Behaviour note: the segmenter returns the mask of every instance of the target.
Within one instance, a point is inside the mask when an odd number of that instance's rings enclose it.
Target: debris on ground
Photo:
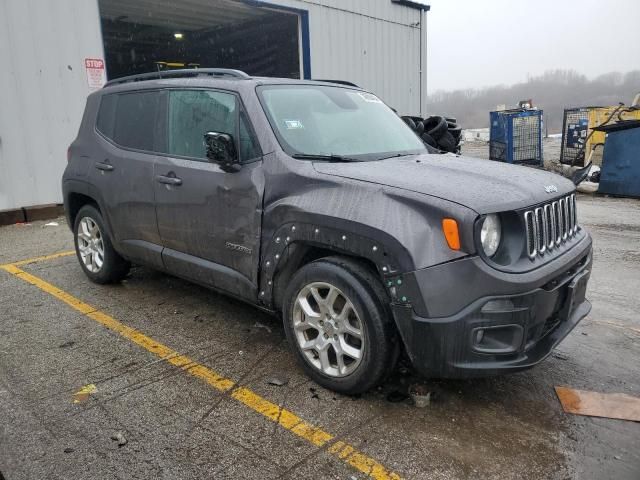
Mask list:
[[[610,394],[590,391],[578,390],[566,387],[556,386],[555,390],[559,400],[565,412],[579,415],[600,417],[633,421],[640,422],[640,398],[621,393],[612,393]]]
[[[559,352],[554,352],[552,356],[560,360],[565,360],[565,361],[569,359],[569,356],[563,353]]]
[[[266,330],[270,333],[272,332],[271,328],[257,321],[256,321],[252,328],[261,328]]]
[[[95,384],[90,384],[81,388],[78,392],[74,393],[73,398],[73,403],[77,404],[78,403],[82,403],[87,401],[90,395],[97,392],[97,388]]]
[[[74,449],[72,448],[65,448],[64,451],[64,453],[73,453],[74,451]]]
[[[121,432],[118,432],[110,437],[113,441],[117,441],[118,445],[118,447],[121,447],[127,444],[127,442],[128,442],[126,438]]]
[[[276,377],[272,377],[274,378],[270,378],[267,382],[268,384],[276,386],[283,386],[287,384],[288,382],[288,380],[281,379]]]
[[[45,227],[50,226],[55,227],[59,226],[59,223],[57,222],[49,222],[44,225]]]
[[[413,401],[416,408],[424,408],[430,405],[431,397],[431,392],[426,385],[419,384],[410,386],[409,393]]]
[[[312,393],[311,398],[317,399],[319,400],[320,398],[316,391],[317,390],[313,387],[310,387],[309,390]]]
[[[70,347],[74,345],[75,345],[75,341],[68,341],[58,346],[58,348],[65,348]]]

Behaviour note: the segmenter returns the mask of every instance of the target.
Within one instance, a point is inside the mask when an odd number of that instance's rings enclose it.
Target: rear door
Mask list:
[[[113,239],[116,249],[129,258],[162,268],[160,238],[156,220],[153,177],[156,158],[157,143],[161,136],[158,129],[159,123],[160,91],[138,91],[104,95],[101,100],[96,125],[97,148],[91,152],[90,182],[93,195],[99,199]]]
[[[248,299],[256,299],[259,251],[264,183],[260,149],[238,98],[234,93],[207,89],[170,89],[166,92],[166,133],[165,155],[159,157],[155,165],[155,191],[158,226],[163,246],[163,260],[166,268],[176,274]],[[210,162],[206,156],[204,134],[211,131],[231,134],[236,140],[243,164],[239,172],[224,172],[218,164]]]

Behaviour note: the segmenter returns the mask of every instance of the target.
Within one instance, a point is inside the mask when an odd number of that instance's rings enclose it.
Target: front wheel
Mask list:
[[[92,205],[84,205],[77,214],[74,224],[74,240],[77,257],[84,272],[91,281],[100,284],[113,283],[122,280],[129,271],[131,265],[116,252],[106,231],[101,213]]]
[[[361,393],[379,384],[394,367],[398,350],[397,335],[384,304],[384,292],[378,279],[367,269],[353,260],[336,257],[332,257],[313,262],[303,267],[293,276],[285,293],[283,312],[286,335],[306,373],[320,385],[340,393],[353,394]]]

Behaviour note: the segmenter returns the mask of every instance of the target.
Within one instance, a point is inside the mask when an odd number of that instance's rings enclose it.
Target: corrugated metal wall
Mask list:
[[[342,79],[351,81],[378,94],[384,101],[404,114],[418,114],[420,110],[420,63],[421,49],[420,10],[393,3],[389,0],[265,0],[266,2],[309,11],[311,59],[311,73],[313,78]],[[426,66],[426,45],[423,44],[423,62]],[[426,89],[426,70],[422,87]]]
[[[89,92],[84,65],[84,57],[103,58],[103,51],[97,2],[90,0],[0,0],[0,210],[61,202],[60,179],[66,163],[66,149],[76,135],[84,107],[86,97]]]
[[[66,149],[76,135],[88,90],[84,58],[104,58],[97,0],[0,0],[0,210],[61,202],[60,178],[66,163]],[[420,83],[421,37],[423,44],[423,62],[426,66],[425,30],[421,35],[419,10],[395,4],[388,0],[266,0],[267,3],[308,11],[311,55],[311,73],[314,78],[349,80],[377,93],[382,99],[403,114],[417,114],[421,110]]]

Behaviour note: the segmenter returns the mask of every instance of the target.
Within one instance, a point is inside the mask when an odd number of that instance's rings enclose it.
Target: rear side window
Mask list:
[[[156,91],[146,91],[121,94],[104,95],[101,100],[96,126],[98,130],[105,136],[121,146],[140,150],[153,151],[157,150],[154,146],[156,141],[157,121],[160,94]]]
[[[117,99],[117,95],[106,95],[102,96],[96,126],[99,131],[108,138],[113,139],[114,137],[114,132],[116,113]]]
[[[144,91],[117,95],[116,118],[113,139],[119,145],[130,148],[149,151],[154,151],[155,137],[157,126],[157,117],[160,93],[156,91]]]

